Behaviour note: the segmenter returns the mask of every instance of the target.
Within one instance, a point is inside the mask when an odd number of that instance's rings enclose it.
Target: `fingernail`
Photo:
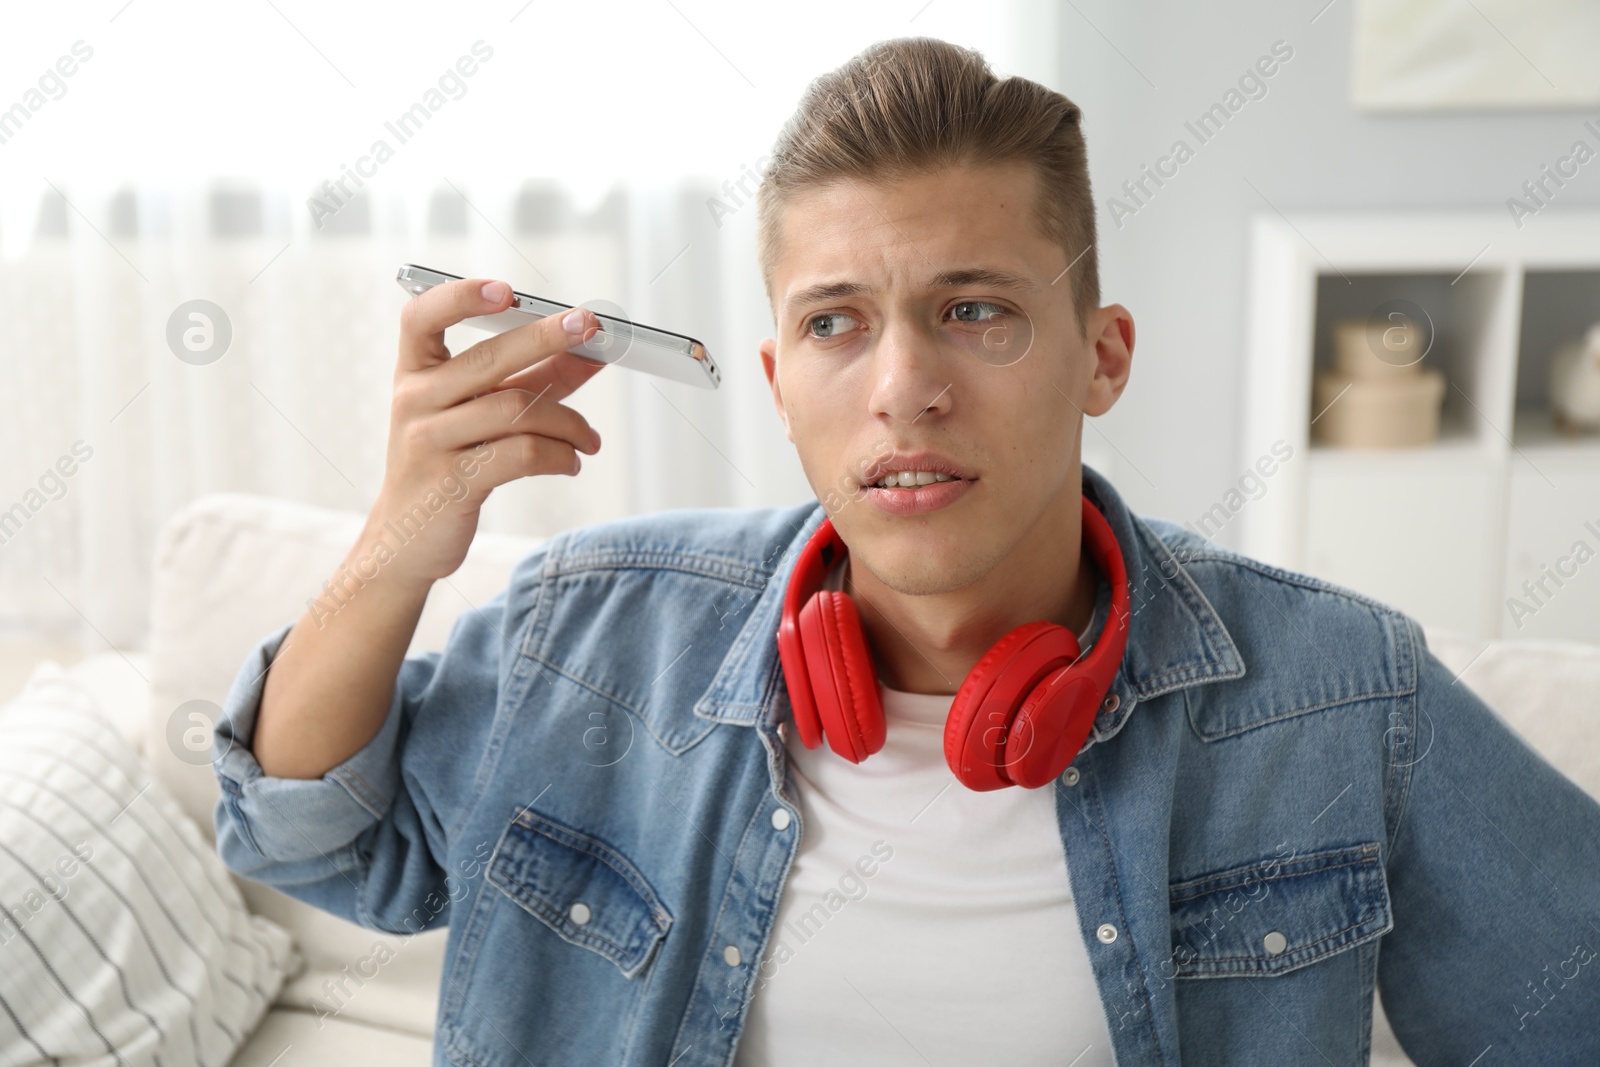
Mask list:
[[[575,454],[574,463],[571,473],[573,475],[577,475],[581,468],[581,456]]]
[[[563,329],[570,334],[581,336],[587,326],[585,313],[582,309],[574,308],[565,315],[562,320]]]
[[[493,303],[498,303],[504,300],[509,293],[509,287],[503,282],[494,281],[486,284],[482,287],[481,294],[483,298]]]

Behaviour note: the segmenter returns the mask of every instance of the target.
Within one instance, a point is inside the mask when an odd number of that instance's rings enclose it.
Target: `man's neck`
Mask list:
[[[901,594],[880,582],[864,568],[846,566],[844,588],[858,606],[879,679],[889,687],[913,693],[954,694],[980,657],[1007,632],[1027,622],[1046,619],[1080,634],[1088,624],[1095,606],[1099,571],[1082,547],[1081,490],[1049,509],[1010,554],[978,582],[950,593],[915,596]]]

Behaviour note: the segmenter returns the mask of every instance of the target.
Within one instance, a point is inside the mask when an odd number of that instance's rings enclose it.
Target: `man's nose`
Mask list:
[[[952,391],[954,384],[946,354],[939,351],[936,336],[911,324],[891,322],[884,327],[873,354],[873,391],[870,401],[873,416],[884,416],[903,423],[914,422],[926,416],[947,414],[953,403]]]

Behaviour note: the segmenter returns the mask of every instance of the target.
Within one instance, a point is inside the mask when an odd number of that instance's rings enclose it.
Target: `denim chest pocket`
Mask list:
[[[1307,853],[1295,852],[1169,885],[1174,977],[1182,978],[1241,976],[1274,976],[1290,972],[1386,934],[1394,927],[1379,843],[1365,842],[1346,847]]]
[[[645,969],[674,920],[641,872],[620,852],[596,838],[525,808],[507,826],[490,861],[486,875],[488,882],[567,942],[596,952],[616,965],[624,977],[635,978]]]

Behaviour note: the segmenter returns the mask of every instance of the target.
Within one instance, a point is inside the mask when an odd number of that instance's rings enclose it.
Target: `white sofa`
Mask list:
[[[149,765],[210,840],[213,836],[213,805],[219,791],[211,769],[183,761],[166,746],[168,720],[174,708],[196,698],[221,703],[249,648],[269,631],[296,618],[343,558],[363,523],[363,515],[230,492],[202,497],[173,517],[163,532],[157,553],[150,652],[146,654],[97,653],[71,669],[120,720]],[[428,1064],[445,932],[436,930],[413,939],[332,1018],[320,1017],[312,1000],[327,997],[322,983],[371,953],[376,935],[254,883],[236,879],[250,908],[290,930],[306,962],[305,970],[287,983],[273,1008],[233,1062],[238,1067],[266,1067],[293,1045],[296,1063],[376,1062]],[[1600,647],[1574,642],[1480,641],[1430,629],[1428,639],[1435,652],[1553,764],[1596,796],[1600,796],[1600,746],[1594,745],[1600,689]],[[442,647],[455,616],[501,591],[516,561],[540,542],[536,539],[480,533],[460,571],[434,586],[409,653]],[[1373,1062],[1381,1067],[1408,1065],[1376,1003]]]

